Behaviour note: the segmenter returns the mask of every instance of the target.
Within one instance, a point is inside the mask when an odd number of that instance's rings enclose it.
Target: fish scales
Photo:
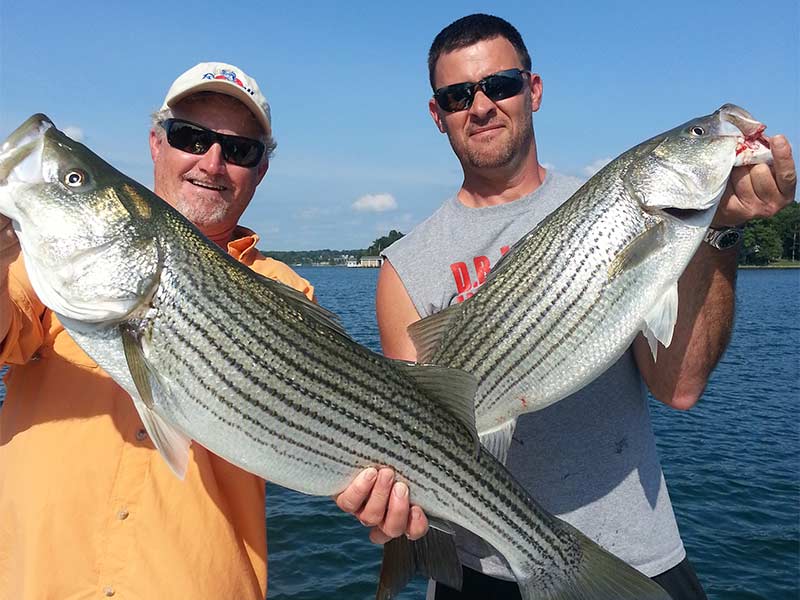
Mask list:
[[[628,228],[618,227],[616,232],[611,228],[616,220],[616,212],[600,213],[596,211],[598,218],[613,219],[609,232],[609,238],[617,242],[605,251],[596,245],[574,246],[571,253],[564,253],[562,246],[540,252],[530,252],[530,257],[523,261],[523,268],[539,264],[554,264],[542,273],[544,281],[536,284],[543,291],[532,302],[542,309],[525,315],[522,286],[517,286],[516,291],[506,302],[515,304],[516,312],[512,318],[518,325],[512,329],[512,341],[507,352],[498,356],[492,361],[488,355],[478,364],[462,367],[467,370],[478,368],[477,374],[492,391],[491,396],[480,395],[476,403],[489,411],[508,393],[533,372],[538,373],[540,369],[549,373],[561,372],[556,368],[575,350],[574,345],[577,340],[591,336],[602,323],[604,317],[613,312],[635,281],[626,286],[621,285],[601,297],[600,292],[607,279],[607,270],[612,258],[644,229],[644,223],[631,222]],[[575,283],[575,273],[586,272],[591,276]],[[585,228],[597,232],[598,222],[586,222]],[[527,352],[514,351],[524,339]],[[569,236],[586,235],[586,231],[567,231]],[[574,336],[579,327],[586,327],[584,336]],[[552,226],[555,232],[561,227],[559,223]],[[557,309],[558,318],[550,317]],[[531,362],[529,351],[536,358]],[[563,218],[566,223],[574,222],[567,218]],[[569,289],[570,295],[564,300]]]

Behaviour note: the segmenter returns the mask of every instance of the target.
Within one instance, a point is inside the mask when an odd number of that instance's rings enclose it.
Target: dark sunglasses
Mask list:
[[[516,68],[497,72],[486,77],[477,82],[467,82],[448,85],[435,90],[434,97],[443,111],[454,112],[469,109],[479,88],[489,99],[494,102],[515,96],[521,92],[525,83],[524,74],[530,75],[530,71]]]
[[[229,163],[244,167],[253,167],[258,164],[265,150],[265,146],[262,142],[250,138],[219,133],[182,119],[169,118],[160,123],[166,132],[167,140],[172,147],[182,151],[196,155],[205,154],[215,142],[220,144],[223,157]]]

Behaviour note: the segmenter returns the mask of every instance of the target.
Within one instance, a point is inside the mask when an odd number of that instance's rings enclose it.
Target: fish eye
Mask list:
[[[66,185],[70,187],[78,187],[84,184],[86,178],[86,174],[82,170],[76,169],[72,169],[67,172],[64,176],[63,180]]]
[[[704,128],[698,125],[695,125],[689,129],[690,134],[691,134],[695,136],[702,136],[706,133]]]

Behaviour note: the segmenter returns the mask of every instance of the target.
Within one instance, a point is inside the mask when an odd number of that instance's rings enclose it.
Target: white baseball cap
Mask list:
[[[271,135],[271,118],[270,107],[255,81],[239,68],[229,64],[218,62],[204,62],[196,65],[179,76],[173,83],[169,89],[162,105],[161,110],[174,107],[181,100],[193,94],[204,91],[220,93],[234,97],[244,103],[251,111],[257,119],[267,135]]]

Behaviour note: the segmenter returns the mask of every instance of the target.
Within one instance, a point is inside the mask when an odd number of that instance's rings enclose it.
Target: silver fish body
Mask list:
[[[611,366],[630,345],[640,330],[646,332],[655,357],[657,340],[668,347],[677,313],[677,282],[705,235],[733,166],[770,157],[759,139],[764,127],[739,107],[727,104],[713,114],[693,120],[642,143],[621,155],[585,183],[573,196],[512,248],[471,298],[409,327],[422,361],[460,369],[476,375],[479,385],[476,397],[476,426],[486,444],[499,456],[504,458],[516,416],[546,407],[583,387]]]
[[[328,496],[343,490],[362,467],[388,465],[410,486],[413,501],[434,517],[460,525],[486,540],[505,556],[518,579],[523,598],[667,598],[654,583],[539,507],[493,456],[479,446],[471,419],[474,380],[460,371],[391,361],[353,342],[327,313],[295,291],[249,271],[207,240],[178,212],[57,130],[45,116],[36,114],[0,147],[0,211],[14,221],[32,283],[43,302],[55,311],[74,339],[130,394],[156,446],[179,475],[185,470],[190,440],[197,441],[230,462],[274,482],[305,493]],[[378,597],[391,598],[410,577],[409,566],[385,565]],[[437,576],[436,560],[425,562],[428,573]],[[393,545],[413,552],[406,542]]]

